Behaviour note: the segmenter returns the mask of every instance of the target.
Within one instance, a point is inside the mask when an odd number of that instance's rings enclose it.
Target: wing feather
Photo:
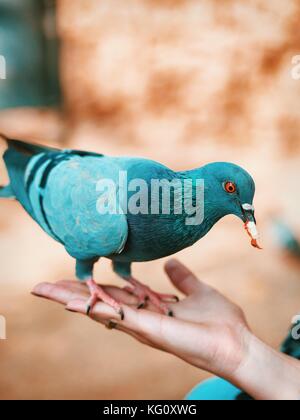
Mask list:
[[[100,256],[108,256],[119,252],[125,245],[128,234],[128,227],[126,215],[122,214],[100,214],[97,210],[97,202],[99,198],[99,192],[97,192],[97,184],[100,179],[111,179],[117,184],[118,180],[119,168],[109,157],[75,156],[69,160],[61,163],[50,174],[44,194],[44,208],[49,223],[53,231],[61,240],[70,254],[76,259],[85,259]]]

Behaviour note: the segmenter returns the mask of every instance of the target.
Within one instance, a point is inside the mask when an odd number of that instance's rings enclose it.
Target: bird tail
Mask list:
[[[33,156],[44,153],[58,151],[54,149],[40,145],[9,138],[5,134],[0,134],[0,140],[5,141],[7,147],[3,157],[8,173],[10,180],[10,185],[4,187],[0,187],[0,198],[16,198],[26,206],[27,195],[24,186],[24,181],[26,169],[29,162]]]
[[[33,156],[37,154],[48,152],[53,152],[58,151],[58,149],[52,148],[37,144],[35,144],[23,141],[10,138],[5,135],[1,133],[0,132],[0,137],[6,142],[8,149],[9,150],[13,150],[18,152],[21,154],[32,157]]]

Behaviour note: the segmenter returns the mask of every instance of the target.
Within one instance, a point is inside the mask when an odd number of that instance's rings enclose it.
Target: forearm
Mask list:
[[[257,400],[300,400],[300,362],[274,350],[250,333],[246,340],[245,349],[245,356],[240,366],[233,374],[232,382],[251,396]]]

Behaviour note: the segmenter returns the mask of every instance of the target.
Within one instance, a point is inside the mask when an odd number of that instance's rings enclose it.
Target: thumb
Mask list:
[[[165,266],[165,270],[168,276],[175,287],[181,292],[188,296],[200,290],[203,285],[191,271],[178,261],[176,259],[172,259],[167,262]]]

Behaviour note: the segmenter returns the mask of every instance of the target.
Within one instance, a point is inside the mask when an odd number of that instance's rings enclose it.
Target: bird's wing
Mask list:
[[[108,256],[121,252],[125,245],[128,234],[128,227],[126,215],[119,211],[118,202],[116,202],[117,213],[108,212],[104,214],[99,212],[99,202],[114,192],[110,188],[106,195],[99,191],[99,181],[106,179],[113,181],[116,187],[116,193],[118,193],[119,168],[110,157],[73,155],[67,160],[63,160],[54,167],[48,177],[43,194],[42,209],[39,205],[36,188],[32,190],[31,200],[39,210],[38,220],[46,220],[48,225],[56,239],[63,243],[67,250],[74,258],[81,259],[93,258],[99,256]],[[35,181],[40,184],[39,175]],[[115,195],[116,201],[118,201],[118,194]]]
[[[103,177],[113,179],[117,182],[119,169],[114,160],[96,153],[74,150],[60,150],[7,138],[1,135],[7,144],[7,149],[4,155],[4,160],[10,177],[10,187],[0,189],[0,197],[15,196],[35,221],[51,236],[63,244],[71,255],[82,259],[99,256],[104,256],[117,253],[121,251],[126,242],[128,231],[127,220],[125,214],[109,215],[111,214],[100,215],[96,208],[99,194],[96,190],[97,181]]]

